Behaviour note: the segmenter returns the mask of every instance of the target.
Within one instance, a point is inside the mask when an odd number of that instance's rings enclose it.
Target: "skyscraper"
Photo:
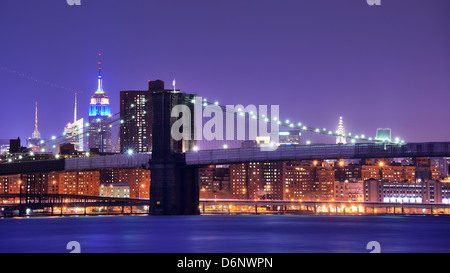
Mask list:
[[[378,128],[376,134],[376,138],[374,139],[381,141],[386,141],[391,142],[391,129],[389,128]]]
[[[40,151],[40,147],[44,142],[45,144],[45,140],[41,138],[41,135],[39,131],[38,130],[38,104],[39,103],[35,102],[35,129],[33,133],[31,138],[28,138],[27,143],[28,148],[32,149],[34,152],[38,152]]]
[[[337,132],[338,136],[336,138],[336,144],[346,144],[345,132],[345,128],[343,124],[343,120],[341,115],[340,117]]]
[[[68,143],[74,144],[75,149],[79,151],[83,151],[84,136],[83,132],[84,120],[83,118],[77,120],[77,93],[75,93],[75,99],[74,118],[74,122],[72,123],[66,124],[68,125],[64,128],[64,132],[66,139],[70,142]]]
[[[103,89],[102,82],[101,66],[101,62],[100,58],[101,54],[99,54],[99,63],[98,86],[96,91],[91,99],[89,110],[89,132],[88,145],[89,149],[98,149],[99,152],[112,152],[110,119],[111,115],[111,108],[109,103],[109,99]]]
[[[120,91],[120,115],[121,119],[120,134],[120,152],[123,153],[130,151],[137,153],[149,152],[153,151],[153,145],[154,141],[153,134],[153,114],[163,109],[154,109],[153,103],[154,99],[159,97],[164,94],[170,94],[169,98],[165,98],[171,110],[175,105],[186,104],[193,108],[191,103],[185,103],[192,100],[196,96],[189,94],[182,93],[178,90],[174,89],[165,89],[164,81],[160,80],[148,81],[148,90],[140,91]],[[188,142],[184,141],[172,141],[171,145],[173,149],[177,151],[188,150],[194,145],[192,141]],[[176,120],[176,118],[172,118],[172,122]],[[192,114],[194,113],[192,108]]]
[[[128,150],[138,153],[150,152],[152,145],[152,107],[150,99],[152,94],[148,91],[120,91],[120,114],[121,118],[120,135],[120,152],[125,154]]]
[[[283,131],[279,132],[279,144],[282,145],[299,145],[300,143],[301,138],[301,134],[300,130],[290,130],[286,131]]]

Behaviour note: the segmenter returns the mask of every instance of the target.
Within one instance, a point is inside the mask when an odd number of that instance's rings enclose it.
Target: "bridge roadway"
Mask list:
[[[260,148],[231,149],[190,151],[186,153],[186,164],[191,165],[226,164],[245,162],[266,161],[284,161],[326,159],[351,159],[374,158],[392,158],[415,157],[445,157],[450,156],[450,142],[430,142],[426,143],[391,144],[373,143],[326,145],[302,145],[280,146],[275,151],[264,151]]]
[[[370,143],[366,144],[312,145],[303,145],[281,146],[273,151],[264,151],[260,148],[249,148],[191,151],[185,153],[185,160],[187,165],[194,165],[228,164],[261,161],[275,161],[332,159],[388,158],[417,157],[450,157],[450,142],[427,142],[429,143],[387,144]],[[117,155],[97,156],[28,162],[6,163],[0,164],[0,175],[6,175],[56,171],[95,170],[106,168],[134,168],[139,167],[148,168],[152,158],[152,154],[136,154],[132,155],[124,154]]]

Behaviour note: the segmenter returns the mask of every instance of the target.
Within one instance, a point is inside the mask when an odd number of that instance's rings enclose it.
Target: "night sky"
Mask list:
[[[30,137],[34,129],[34,101],[39,102],[39,130],[44,138],[62,134],[65,124],[73,121],[74,91],[78,92],[78,116],[87,118],[89,101],[96,89],[97,55],[102,52],[103,87],[110,98],[113,113],[119,112],[119,91],[124,90],[146,90],[148,80],[163,79],[169,89],[174,78],[182,91],[197,93],[213,101],[218,100],[222,105],[231,104],[280,105],[280,116],[311,126],[336,130],[339,116],[343,115],[346,132],[374,136],[378,127],[391,127],[394,137],[398,136],[409,142],[438,141],[450,141],[450,127],[448,106],[450,99],[450,0],[382,0],[382,6],[369,6],[365,0],[90,0],[81,0],[82,6],[68,6],[65,0],[0,0],[0,138]]]

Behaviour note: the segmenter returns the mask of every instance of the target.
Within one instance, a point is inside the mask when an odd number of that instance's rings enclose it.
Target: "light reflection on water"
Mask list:
[[[200,216],[114,216],[68,217],[15,219],[0,219],[0,252],[71,252],[65,248],[69,241],[78,241],[81,246],[81,252],[106,252],[201,253],[215,252],[230,253],[243,252],[257,253],[344,252],[371,252],[365,248],[370,241],[378,241],[381,246],[381,252],[450,252],[450,237],[448,233],[450,226],[450,217],[442,216],[351,216],[247,215],[219,215],[211,216],[204,215]]]

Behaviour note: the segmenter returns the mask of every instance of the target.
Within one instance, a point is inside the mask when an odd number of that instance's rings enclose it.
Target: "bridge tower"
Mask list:
[[[195,95],[183,93],[175,90],[170,90],[164,89],[164,82],[160,81],[149,82],[153,109],[152,113],[153,117],[152,133],[152,159],[150,163],[151,175],[150,198],[150,209],[149,211],[151,215],[194,215],[199,214],[199,186],[197,180],[197,176],[196,167],[186,165],[184,151],[191,150],[195,144],[194,137],[194,113],[193,104],[189,102],[195,97]],[[189,107],[191,116],[191,140],[182,139],[176,141],[171,135],[171,127],[178,117],[171,117],[172,109],[177,105],[185,105]]]

